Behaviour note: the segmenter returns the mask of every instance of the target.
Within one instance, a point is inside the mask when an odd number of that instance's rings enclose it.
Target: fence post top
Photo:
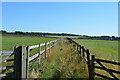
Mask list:
[[[90,49],[86,49],[86,53],[89,55],[90,55],[89,50]]]
[[[89,52],[89,49],[86,49],[87,52]]]
[[[84,46],[81,45],[81,47],[85,48],[84,47]]]
[[[91,58],[95,59],[95,55],[91,55]]]
[[[93,57],[95,57],[95,55],[90,55]]]
[[[20,47],[18,46],[14,46],[14,49]]]

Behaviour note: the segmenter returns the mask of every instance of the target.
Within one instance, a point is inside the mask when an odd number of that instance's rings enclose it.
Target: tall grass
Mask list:
[[[48,54],[48,55],[47,59],[44,59],[44,54],[42,55],[41,64],[39,68],[35,68],[35,66],[32,70],[31,68],[31,72],[33,75],[33,72],[37,74],[37,72],[39,73],[39,77],[38,75],[39,78],[51,79],[55,78],[59,79],[66,78],[79,78],[84,79],[82,78],[87,79],[88,77],[87,68],[83,68],[85,67],[81,60],[80,59],[79,55],[77,54],[75,50],[77,50],[73,47],[74,46],[67,41],[65,40],[60,42],[59,43],[56,47],[55,47],[51,49],[50,53],[49,54],[49,50],[47,54]],[[36,76],[31,75],[31,78],[36,77]],[[38,72],[37,69],[40,71],[41,72]],[[33,66],[33,65],[34,64],[30,65]],[[36,64],[37,66],[37,63]]]

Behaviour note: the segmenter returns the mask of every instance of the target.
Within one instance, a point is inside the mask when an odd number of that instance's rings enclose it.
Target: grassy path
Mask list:
[[[82,78],[86,79],[88,76],[87,72],[87,68],[84,68],[87,66],[83,65],[83,63],[84,62],[80,61],[80,57],[79,56],[76,52],[75,49],[72,44],[71,45],[68,41],[64,40],[61,40],[57,45],[56,47],[53,47],[50,53],[48,51],[48,56],[46,60],[44,58],[44,54],[42,57],[41,64],[39,68],[38,67],[38,63],[34,63],[34,66],[32,62],[31,64],[31,73],[30,77],[33,78],[37,77],[42,78],[52,79],[53,78],[80,78],[84,79]]]

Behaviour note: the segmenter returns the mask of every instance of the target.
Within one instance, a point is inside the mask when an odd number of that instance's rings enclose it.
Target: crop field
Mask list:
[[[113,60],[118,61],[118,41],[114,41],[102,40],[94,40],[80,39],[74,39],[74,41],[75,41],[86,48],[89,49],[90,53],[96,56],[97,57],[102,58],[108,60]]]
[[[2,44],[2,48],[0,48],[0,52],[1,50],[4,51],[9,51],[14,50],[14,46],[21,46],[22,45],[27,46],[34,45],[46,42],[51,41],[57,39],[55,38],[50,38],[36,37],[32,37],[18,36],[19,37],[15,36],[3,36],[1,37],[0,35],[0,39],[2,39],[2,43],[0,43],[1,46]]]

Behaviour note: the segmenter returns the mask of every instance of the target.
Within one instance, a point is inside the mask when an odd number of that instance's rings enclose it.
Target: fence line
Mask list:
[[[13,74],[13,77],[16,78],[29,78],[29,62],[30,62],[35,59],[35,58],[40,57],[41,54],[45,53],[46,55],[46,50],[47,50],[55,46],[57,44],[54,44],[58,41],[56,40],[52,41],[51,41],[37,45],[29,46],[15,46],[13,53],[12,53],[6,57],[1,60],[0,59],[0,63],[14,61],[14,65],[2,67],[0,69],[1,73],[0,71],[0,77],[2,78],[3,77],[7,77],[7,75],[12,74]],[[30,54],[31,50],[35,48],[39,48],[43,47],[41,46],[46,46],[45,49],[41,51],[40,49],[39,49],[38,53],[34,54],[36,55],[30,56]],[[10,73],[2,74],[3,69],[4,70],[11,69],[9,68],[14,68],[14,72]],[[8,59],[12,56],[13,56],[14,54],[14,59]],[[49,46],[48,48],[47,46],[48,44]],[[51,44],[53,45],[50,45]]]
[[[15,52],[12,53],[8,55],[8,56],[0,60],[0,63],[5,62],[6,62],[7,59],[14,55]]]
[[[119,80],[120,78],[113,74],[114,73],[120,74],[120,71],[115,70],[111,69],[109,69],[102,64],[101,62],[108,63],[109,64],[113,64],[119,66],[120,66],[120,63],[118,62],[106,60],[101,59],[97,58],[93,55],[92,55],[89,53],[89,49],[87,49],[83,46],[79,45],[78,43],[74,41],[70,38],[66,38],[68,39],[70,43],[72,43],[77,46],[77,50],[80,55],[82,58],[83,59],[87,62],[89,75],[89,80],[94,80],[96,75],[103,78],[113,80]],[[112,78],[106,76],[95,72],[95,69],[98,69],[103,70],[110,74],[112,77]],[[100,65],[100,67],[95,65],[98,64]]]
[[[1,66],[0,69],[1,73],[0,71],[0,78],[2,78],[4,76],[13,74],[13,72],[8,73],[4,74],[2,74],[2,72],[9,69],[14,68],[14,65],[9,65],[8,67],[8,65],[4,67]],[[13,59],[7,59],[9,58],[15,55],[13,54],[16,52],[14,52],[10,54],[6,57],[0,60],[1,65],[3,63],[9,62],[13,62],[15,60]]]
[[[39,57],[39,66],[40,64],[40,60],[41,54],[45,53],[45,60],[47,56],[46,55],[46,51],[49,50],[50,52],[50,48],[54,47],[57,44],[54,44],[58,41],[57,40],[53,40],[55,41],[52,41],[36,45],[30,46],[16,46],[13,52],[13,53],[6,57],[2,60],[0,60],[0,63],[5,62],[15,61],[14,62],[14,67],[13,65],[0,68],[0,70],[4,70],[12,68],[14,68],[14,72],[10,73],[2,74],[2,72],[0,73],[0,77],[6,76],[10,74],[14,74],[14,77],[17,78],[29,78],[29,63],[36,58]],[[67,38],[69,41],[70,42],[74,45],[72,46],[76,46],[76,51],[79,53],[83,60],[85,60],[85,61],[87,64],[89,74],[89,78],[90,80],[94,80],[96,75],[103,78],[113,80],[119,80],[119,79],[116,75],[112,74],[115,73],[120,74],[120,71],[112,70],[114,69],[109,69],[102,64],[101,62],[112,64],[120,66],[120,63],[118,62],[111,61],[107,60],[100,59],[95,57],[95,56],[90,54],[89,49],[85,48],[85,47],[80,45],[76,42],[69,38]],[[101,74],[95,72],[95,69],[99,69],[104,70],[110,74],[113,78],[111,78]],[[38,53],[34,54],[36,55],[30,56],[31,50],[35,49],[33,48],[38,48]],[[45,46],[45,49],[41,51],[41,47],[44,46]],[[14,59],[9,59],[9,58],[14,55]],[[101,66],[96,66],[95,62],[96,63],[100,65]],[[48,47],[46,46],[49,45]]]
[[[34,55],[30,57],[29,58],[29,62],[33,60],[37,57],[42,54],[47,50],[48,50],[53,47],[53,45],[45,49]]]

